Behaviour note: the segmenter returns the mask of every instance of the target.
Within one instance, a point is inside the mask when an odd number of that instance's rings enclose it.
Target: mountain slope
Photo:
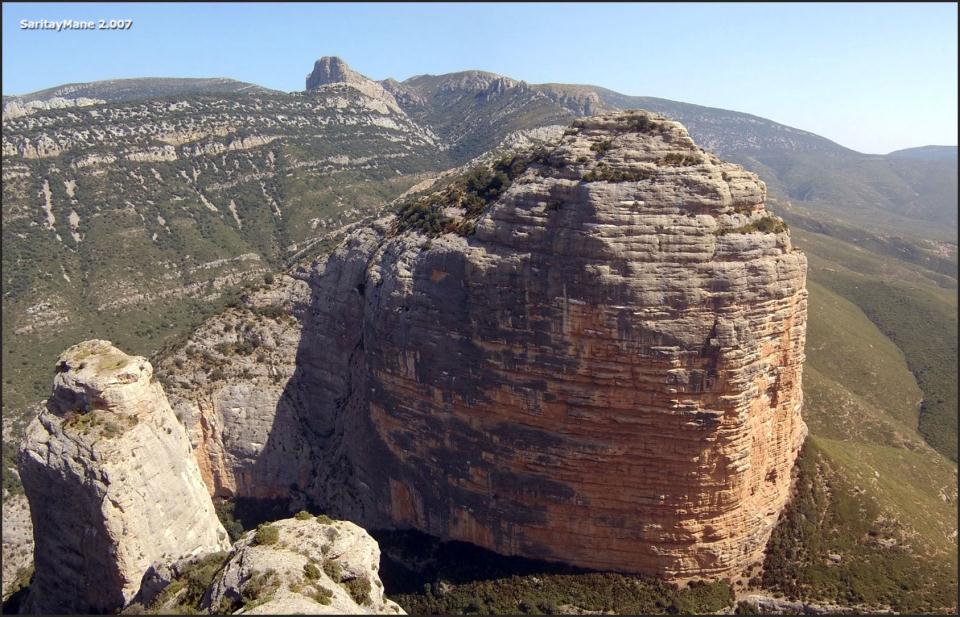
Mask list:
[[[901,158],[913,158],[927,160],[941,160],[950,161],[956,164],[958,157],[958,146],[944,146],[930,145],[920,147],[898,150],[890,153],[886,156]]]
[[[241,92],[263,94],[275,91],[253,84],[225,78],[170,78],[148,77],[66,84],[18,96],[4,96],[3,102],[14,101],[25,103],[37,101],[45,101],[56,97],[65,98],[90,98],[113,102],[152,98],[201,94],[228,94]]]
[[[309,94],[240,93],[123,101],[47,110],[3,121],[3,355],[7,381],[4,391],[5,418],[14,418],[45,392],[42,376],[64,342],[86,338],[95,331],[138,353],[149,354],[170,337],[182,334],[219,307],[242,284],[257,281],[326,236],[372,212],[422,178],[420,173],[447,166],[433,136],[397,109],[386,109],[380,102],[345,84],[334,84]]]

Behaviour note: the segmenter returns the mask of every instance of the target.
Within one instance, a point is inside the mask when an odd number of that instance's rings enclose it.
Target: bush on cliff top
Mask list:
[[[271,545],[277,543],[279,540],[279,530],[274,526],[267,524],[262,524],[257,527],[254,538],[254,545]]]
[[[506,192],[516,178],[523,174],[531,164],[548,164],[549,156],[545,149],[541,148],[529,153],[504,156],[491,166],[482,166],[474,168],[454,180],[445,188],[429,195],[417,197],[402,203],[397,210],[396,234],[412,229],[432,237],[447,233],[470,235],[475,229],[475,220],[482,214],[486,207]],[[455,220],[442,214],[445,207],[459,207],[465,211],[462,220]]]
[[[762,218],[737,228],[722,228],[715,231],[714,234],[719,236],[736,233],[780,233],[788,231],[787,225],[781,220],[775,217],[770,216],[766,216]]]
[[[347,590],[355,602],[360,605],[365,605],[371,603],[370,593],[372,588],[369,578],[365,576],[361,576],[342,582],[343,587]]]

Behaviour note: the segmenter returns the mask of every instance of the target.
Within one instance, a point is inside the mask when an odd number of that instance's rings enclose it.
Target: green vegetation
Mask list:
[[[688,166],[703,164],[703,159],[700,155],[677,153],[669,153],[658,161],[658,165],[675,166]]]
[[[444,589],[440,591],[441,585],[425,585],[424,593],[396,595],[392,598],[410,614],[568,614],[578,610],[627,614],[718,613],[733,602],[732,589],[725,583],[700,584],[694,583],[684,590],[656,580],[611,573],[588,573],[584,574],[546,574],[534,576],[512,576],[508,578],[455,584],[443,583]]]
[[[766,216],[745,225],[735,228],[719,228],[713,234],[720,236],[729,234],[762,233],[783,233],[788,231],[787,225],[781,220],[773,216]]]
[[[471,235],[475,229],[475,222],[488,206],[506,192],[514,180],[521,175],[533,164],[547,164],[548,156],[545,150],[539,149],[532,152],[505,156],[497,161],[490,167],[477,167],[454,179],[443,189],[425,196],[416,197],[401,204],[397,210],[397,233],[412,229],[429,236],[435,237],[444,233],[456,233],[462,235]],[[456,221],[442,213],[444,207],[455,207],[464,209],[463,219]]]
[[[228,534],[231,542],[235,542],[240,539],[244,532],[244,528],[240,521],[237,520],[234,514],[235,505],[232,501],[216,498],[213,501],[216,514],[221,523],[224,527]]]
[[[325,559],[322,566],[324,572],[335,582],[339,583],[342,579],[342,568],[339,562],[332,559]]]
[[[63,422],[64,428],[69,429],[80,435],[95,433],[108,439],[116,437],[137,425],[139,421],[137,417],[132,415],[120,415],[101,410],[91,410],[87,412],[78,410],[67,414]]]
[[[312,561],[304,565],[304,574],[308,580],[317,580],[320,576],[320,569]]]
[[[8,589],[6,594],[3,599],[2,610],[2,614],[17,614],[21,604],[29,590],[34,572],[34,566],[31,562],[30,566],[20,568],[15,575],[15,579]]]
[[[304,510],[301,510],[295,514],[294,518],[297,520],[309,520],[315,516]]]
[[[262,524],[257,527],[254,537],[253,545],[269,545],[276,544],[279,540],[279,530],[275,527],[269,524]]]
[[[372,588],[368,576],[360,576],[341,582],[342,586],[346,589],[355,602],[360,605],[366,605],[371,603],[370,593]]]
[[[923,393],[919,430],[931,445],[953,461],[957,460],[958,409],[957,388],[958,331],[956,314],[935,295],[906,284],[890,281],[866,281],[833,273],[825,279],[825,283],[843,287],[844,294],[861,307],[865,313],[901,350]]]
[[[181,338],[209,316],[218,314],[243,282],[270,281],[295,253],[288,247],[311,245],[295,259],[312,257],[330,249],[328,241],[315,239],[370,215],[418,181],[422,173],[451,166],[446,155],[420,143],[412,148],[405,133],[381,127],[327,123],[336,112],[323,107],[323,100],[275,94],[204,96],[190,93],[188,109],[172,110],[168,101],[146,100],[110,103],[91,108],[44,112],[41,126],[31,128],[38,116],[4,127],[12,138],[99,133],[104,121],[120,128],[125,137],[83,145],[61,157],[40,162],[5,156],[3,161],[21,166],[25,172],[3,183],[3,359],[4,372],[3,409],[8,447],[15,447],[32,406],[49,394],[51,366],[66,346],[92,337],[110,339],[127,353],[150,357],[163,346]],[[104,168],[72,168],[69,161],[86,154],[110,154],[159,144],[138,129],[159,126],[202,131],[227,118],[243,118],[244,132],[282,138],[265,147],[140,164],[121,159]],[[376,158],[361,169],[354,165],[320,168],[302,164],[339,155]],[[35,202],[46,180],[56,221],[51,231],[39,225],[44,215]],[[290,113],[314,118],[309,130],[276,127],[277,118]],[[72,238],[68,214],[73,210],[79,217],[79,242]],[[233,202],[242,228],[227,208]],[[253,253],[261,259],[235,259]]]
[[[802,478],[794,504],[801,510],[785,516],[769,548],[782,557],[769,563],[763,581],[781,592],[812,601],[854,602],[950,612],[956,587],[956,466],[926,445],[918,427],[920,398],[928,399],[929,382],[918,385],[908,351],[881,325],[885,322],[930,344],[933,357],[956,363],[956,352],[942,351],[945,344],[955,344],[955,335],[936,341],[921,329],[942,332],[956,325],[956,288],[954,283],[916,263],[869,251],[835,238],[794,228],[793,241],[807,253],[809,298],[803,414],[812,434],[800,465]],[[820,518],[809,518],[814,503],[820,510]],[[812,463],[816,461],[816,474],[802,474]]]
[[[23,486],[14,472],[17,468],[16,458],[17,454],[16,450],[11,447],[4,447],[2,457],[2,480],[3,494],[18,495],[23,494]]]
[[[784,594],[791,599],[810,599],[876,608],[889,607],[898,612],[919,613],[944,610],[955,604],[956,573],[930,566],[918,567],[923,554],[910,544],[902,527],[895,521],[885,516],[876,501],[854,485],[837,470],[837,463],[825,455],[817,438],[807,442],[798,464],[797,495],[785,511],[768,545],[762,581],[764,587]]]
[[[691,612],[715,613],[732,604],[732,590],[726,583],[703,584],[695,582],[685,589],[647,577],[587,571],[562,564],[500,555],[463,542],[442,542],[428,535],[411,531],[382,531],[374,534],[382,550],[380,575],[387,595],[411,614],[499,614],[572,613],[575,609],[633,614]],[[418,571],[410,570],[405,564],[419,563]]]
[[[803,230],[794,230],[795,242],[809,253],[811,279],[857,306],[901,351],[922,392],[922,412],[919,417],[919,430],[928,443],[951,460],[957,461],[957,337],[958,333],[956,279],[934,272],[912,260],[905,261],[850,245],[837,239]]]
[[[590,150],[596,152],[598,156],[602,156],[609,152],[612,148],[612,139],[608,139],[597,142],[593,142],[590,147]]]
[[[631,110],[625,121],[628,130],[635,132],[648,132],[655,128],[657,128],[658,124],[650,119],[650,117],[644,112],[633,110]]]
[[[601,161],[593,169],[582,176],[582,181],[587,182],[605,181],[612,182],[639,181],[648,180],[654,176],[653,172],[643,169],[614,169]]]
[[[218,612],[223,613],[231,613],[241,609],[248,611],[269,601],[274,593],[280,588],[280,579],[274,570],[270,568],[263,572],[252,571],[250,578],[242,587],[240,593],[240,598],[232,601],[225,596]]]
[[[324,514],[321,514],[317,516],[316,517],[317,522],[324,524],[331,524],[335,521],[328,516]]]
[[[333,593],[333,591],[315,582],[311,584],[312,591],[309,595],[317,602],[322,605],[327,605],[331,604]]]
[[[229,556],[229,552],[219,552],[206,555],[199,559],[188,564],[177,578],[170,582],[149,606],[133,605],[124,610],[124,614],[156,613],[163,614],[196,614],[200,612],[200,605],[206,591],[225,564]]]

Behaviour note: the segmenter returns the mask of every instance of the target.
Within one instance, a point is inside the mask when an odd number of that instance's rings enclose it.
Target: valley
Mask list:
[[[810,431],[796,469],[794,496],[766,547],[766,566],[732,585],[709,585],[678,591],[653,581],[634,583],[617,574],[560,572],[506,562],[502,570],[458,575],[442,559],[430,574],[429,590],[385,582],[387,593],[409,612],[553,612],[568,604],[585,610],[714,612],[752,593],[873,610],[952,612],[957,606],[957,197],[956,150],[908,150],[881,156],[859,154],[813,134],[745,114],[648,97],[631,97],[593,86],[527,83],[481,71],[373,82],[334,58],[317,64],[307,92],[283,93],[228,80],[127,80],[66,86],[15,99],[4,97],[3,144],[3,498],[23,499],[12,463],[26,424],[49,392],[51,370],[63,349],[84,339],[106,338],[128,353],[151,357],[180,420],[190,429],[207,404],[198,393],[237,380],[236,399],[283,388],[299,369],[291,358],[301,340],[301,324],[312,309],[303,288],[309,262],[334,250],[346,234],[409,202],[408,191],[448,170],[463,172],[492,149],[497,155],[547,142],[578,118],[624,109],[643,108],[682,122],[699,145],[758,174],[770,192],[767,206],[790,226],[790,238],[808,259],[808,306],[802,416]],[[199,468],[205,481],[236,497],[252,482],[225,470],[237,461],[212,455],[201,441],[192,445],[223,465]],[[386,553],[403,554],[404,540],[374,533]],[[96,103],[42,105],[54,97],[89,98]],[[287,481],[293,469],[271,468],[261,472]],[[249,498],[275,497],[252,489]]]

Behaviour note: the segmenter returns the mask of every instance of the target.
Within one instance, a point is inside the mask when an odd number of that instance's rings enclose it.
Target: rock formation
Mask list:
[[[217,553],[153,567],[145,574],[140,594],[134,601],[155,612],[174,613],[187,609],[229,614],[242,610],[244,614],[406,614],[399,606],[385,597],[379,576],[380,552],[377,543],[362,529],[351,523],[302,514],[295,518],[272,522],[244,535],[229,553]],[[193,592],[173,583],[187,579],[204,580],[203,570],[213,571],[209,584]],[[185,601],[190,594],[198,606]]]
[[[403,113],[400,108],[394,95],[380,84],[353,70],[340,58],[326,56],[316,61],[312,71],[306,78],[306,91],[315,91],[325,86],[344,84],[353,88],[373,99],[381,102],[391,111],[395,113]]]
[[[29,506],[24,495],[4,494],[2,508],[3,523],[2,530],[2,594],[4,601],[23,584],[29,582],[29,575],[31,571],[34,545]]]
[[[151,563],[228,548],[227,534],[217,518],[193,456],[185,431],[174,415],[160,385],[154,381],[152,365],[143,358],[128,356],[104,340],[92,340],[71,347],[59,357],[53,391],[45,409],[30,425],[19,455],[19,469],[30,506],[35,542],[35,573],[24,611],[45,613],[110,612],[124,605],[139,589],[141,578]]]
[[[275,405],[233,406],[231,414],[273,428],[254,461],[243,455],[247,469],[284,469],[288,493],[313,499],[337,515],[370,527],[413,527],[443,538],[468,541],[502,553],[555,560],[592,568],[650,573],[673,579],[734,575],[758,558],[788,494],[791,468],[807,430],[800,415],[806,299],[804,255],[792,248],[784,224],[764,209],[765,187],[754,175],[697,148],[680,124],[643,112],[606,115],[578,121],[552,147],[484,177],[412,201],[400,213],[352,233],[333,254],[297,275],[310,286],[310,306],[298,313],[303,325],[294,371]]]
[[[289,415],[277,409],[286,406],[284,395],[288,382],[295,372],[296,351],[302,334],[298,322],[308,307],[311,292],[305,282],[282,275],[271,288],[249,294],[244,308],[231,309],[197,329],[188,342],[157,369],[170,377],[165,387],[176,415],[187,428],[203,478],[213,494],[228,498],[237,497],[270,498],[287,496],[291,485],[304,482],[303,463],[298,453],[310,451],[298,423],[284,421]],[[216,365],[217,371],[206,371]]]
[[[360,83],[369,81],[366,77],[352,70],[341,58],[325,56],[315,62],[313,70],[306,78],[306,90],[315,90],[321,86],[333,83]]]

